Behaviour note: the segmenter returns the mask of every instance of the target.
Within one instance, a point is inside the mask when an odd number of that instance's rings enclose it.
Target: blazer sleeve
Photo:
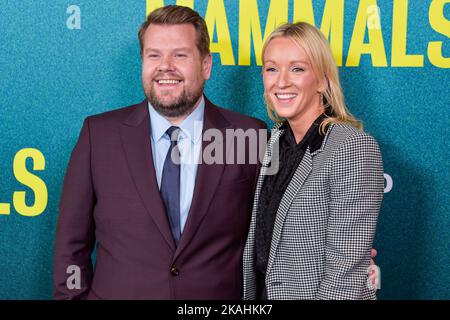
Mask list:
[[[376,299],[376,290],[368,285],[368,271],[370,259],[370,253],[375,233],[377,220],[383,195],[384,183],[382,158],[379,147],[375,139],[365,134],[358,134],[348,138],[333,156],[330,183],[331,198],[329,219],[327,228],[325,277],[320,286],[317,297],[319,299]]]
[[[59,213],[57,225],[54,252],[54,299],[84,299],[88,294],[92,280],[93,270],[91,256],[95,241],[95,232],[93,214],[93,209],[95,202],[95,195],[92,181],[91,168],[91,151],[89,117],[84,122],[77,144],[73,150],[64,180],[59,208]],[[79,273],[79,281],[76,280]],[[79,272],[75,271],[79,268]]]

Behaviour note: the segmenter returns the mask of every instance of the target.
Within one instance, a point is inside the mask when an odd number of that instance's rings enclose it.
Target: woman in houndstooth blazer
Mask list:
[[[361,123],[353,117],[346,108],[336,66],[328,42],[318,29],[306,23],[284,24],[276,29],[267,40],[262,50],[265,98],[269,115],[277,122],[272,131],[257,184],[249,234],[244,252],[244,299],[376,299],[375,290],[368,282],[368,272],[371,248],[384,189],[383,168],[379,147],[375,139],[363,132]]]

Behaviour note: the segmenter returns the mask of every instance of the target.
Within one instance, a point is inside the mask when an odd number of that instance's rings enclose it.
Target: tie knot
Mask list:
[[[180,128],[176,126],[170,126],[166,131],[171,141],[176,141],[178,140],[178,136],[180,132]]]

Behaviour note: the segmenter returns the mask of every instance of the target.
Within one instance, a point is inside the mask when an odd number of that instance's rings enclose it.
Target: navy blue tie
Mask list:
[[[177,141],[180,130],[178,127],[172,126],[165,132],[170,136],[171,144],[165,159],[162,175],[160,192],[163,200],[173,236],[176,244],[178,245],[181,236],[180,213],[180,156]]]

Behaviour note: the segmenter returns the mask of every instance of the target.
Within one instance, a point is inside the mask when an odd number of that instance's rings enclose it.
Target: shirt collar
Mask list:
[[[319,132],[320,126],[323,121],[326,117],[326,114],[321,114],[313,123],[310,127],[302,140],[297,145],[293,132],[287,120],[281,125],[280,129],[286,130],[285,131],[287,142],[290,146],[295,147],[301,148],[305,151],[308,146],[311,153],[319,149],[325,136]]]
[[[205,103],[204,97],[202,96],[198,105],[195,109],[182,123],[178,125],[181,129],[180,136],[181,139],[186,137],[190,139],[194,144],[201,138],[203,126]],[[158,142],[164,135],[169,127],[173,126],[168,120],[157,112],[151,104],[152,103],[148,102],[148,106],[150,117],[151,131],[151,135],[154,142]]]

